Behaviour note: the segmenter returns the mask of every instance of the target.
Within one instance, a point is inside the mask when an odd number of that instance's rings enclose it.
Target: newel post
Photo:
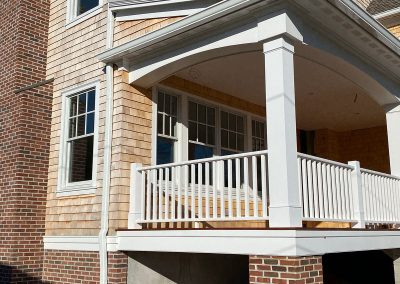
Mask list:
[[[130,203],[129,207],[128,226],[129,229],[140,229],[141,225],[137,221],[141,219],[142,209],[142,199],[143,195],[142,178],[142,174],[139,170],[142,168],[142,164],[138,163],[131,163],[130,186]]]
[[[362,182],[361,171],[360,165],[359,161],[351,161],[347,163],[354,168],[353,169],[351,175],[351,180],[353,196],[354,206],[354,217],[358,222],[352,227],[357,228],[365,228],[365,217],[364,206]]]

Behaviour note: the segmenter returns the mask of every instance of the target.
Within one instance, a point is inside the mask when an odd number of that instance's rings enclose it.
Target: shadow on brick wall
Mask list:
[[[18,283],[31,284],[50,284],[50,282],[44,281],[36,277],[33,277],[18,269],[14,267],[0,264],[0,284],[14,284]]]

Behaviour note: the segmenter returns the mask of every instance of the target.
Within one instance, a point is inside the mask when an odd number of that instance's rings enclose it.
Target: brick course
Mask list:
[[[322,256],[298,257],[288,257],[266,256],[251,256],[249,258],[249,283],[252,284],[271,283],[284,284],[301,284],[310,283],[323,284],[323,277]]]
[[[47,36],[49,9],[49,0],[30,1],[26,0],[2,0],[0,6],[0,146],[0,283],[39,283],[41,277],[43,252],[42,239],[44,232],[44,222],[47,185],[47,181],[52,95],[52,84],[49,83],[22,91],[21,89],[45,80],[47,45]]]
[[[44,256],[44,260],[43,281],[49,282],[55,284],[59,283],[66,284],[92,284],[99,283],[100,277],[100,267],[99,252],[74,251],[46,250]],[[120,252],[108,252],[108,283],[113,284],[126,284],[127,278],[127,271],[128,259],[126,255]]]

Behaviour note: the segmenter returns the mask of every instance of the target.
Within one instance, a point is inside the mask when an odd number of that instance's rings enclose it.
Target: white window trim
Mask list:
[[[191,101],[215,108],[216,112],[216,144],[214,148],[214,156],[219,156],[221,152],[220,131],[221,131],[220,122],[220,115],[221,111],[224,111],[243,116],[245,129],[245,139],[244,152],[251,152],[252,150],[251,140],[252,136],[251,121],[256,120],[264,123],[267,128],[267,123],[265,117],[260,116],[253,113],[225,105],[216,103],[216,102],[197,96],[187,92],[175,89],[174,88],[159,84],[159,85],[152,87],[152,153],[151,157],[152,165],[156,165],[157,141],[157,97],[159,91],[174,95],[178,97],[178,105],[177,140],[178,138],[175,154],[175,161],[180,162],[188,160],[188,154],[187,152],[189,140],[188,134],[188,130],[185,124],[188,125],[188,115],[181,111],[188,108],[188,101]]]
[[[57,197],[78,195],[93,194],[96,192],[98,152],[98,137],[99,111],[100,89],[100,80],[95,81],[70,88],[62,92],[61,130],[60,141],[58,174],[57,193]],[[67,174],[69,171],[68,156],[69,156],[67,144],[68,130],[69,107],[68,100],[69,97],[75,94],[91,88],[95,88],[96,95],[95,112],[93,152],[92,180],[79,182],[69,183],[67,180]]]
[[[78,0],[67,0],[66,23],[65,28],[68,29],[76,25],[85,21],[90,18],[99,14],[102,12],[103,0],[99,0],[99,5],[84,13],[78,16],[75,16],[76,6],[76,1]]]

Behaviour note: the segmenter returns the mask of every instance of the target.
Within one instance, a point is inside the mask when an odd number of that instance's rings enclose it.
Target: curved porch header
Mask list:
[[[357,22],[345,15],[342,10],[349,6],[343,6],[345,1],[338,1],[340,7],[336,7],[328,1],[317,1],[318,5],[313,4],[314,1],[291,1],[292,5],[287,5],[286,1],[256,0],[231,0],[221,2],[199,13],[195,14],[164,28],[133,41],[102,53],[99,57],[103,62],[118,62],[129,71],[130,83],[147,88],[183,69],[199,63],[220,57],[238,53],[258,50],[262,51],[262,43],[278,37],[285,37],[300,45],[309,45],[331,54],[366,74],[386,89],[387,94],[392,94],[400,98],[400,43],[396,38],[388,36],[386,32],[377,33],[379,23],[372,34],[361,27],[361,15]],[[365,84],[365,76],[359,76],[353,80],[359,80],[358,84]],[[311,13],[311,16],[299,9],[300,5]],[[382,104],[393,103],[387,100],[377,101]],[[356,11],[352,10],[354,16]]]

